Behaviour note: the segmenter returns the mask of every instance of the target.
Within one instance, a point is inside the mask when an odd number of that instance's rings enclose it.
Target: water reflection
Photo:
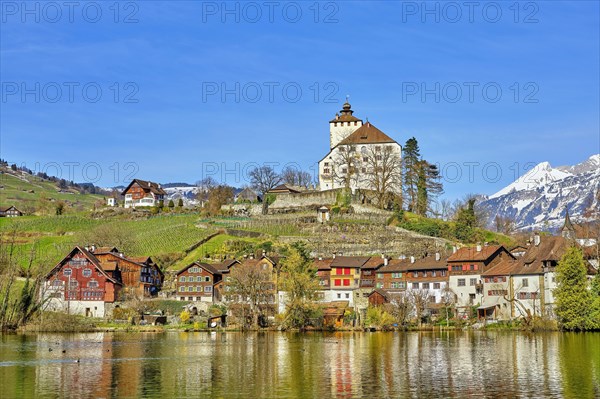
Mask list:
[[[474,332],[416,333],[333,333],[329,334],[229,333],[126,333],[2,335],[0,342],[0,397],[161,397],[342,398],[369,397],[375,398],[470,397],[548,397],[587,398],[600,397],[600,334],[543,334],[535,335],[495,332]]]

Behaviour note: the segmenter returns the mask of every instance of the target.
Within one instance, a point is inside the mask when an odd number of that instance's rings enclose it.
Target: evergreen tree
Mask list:
[[[184,199],[180,198],[179,197],[177,206],[180,208],[182,208],[184,204],[183,205],[183,200]]]
[[[408,211],[414,211],[417,205],[417,188],[419,165],[421,158],[420,152],[417,140],[413,137],[408,139],[403,149],[403,174],[405,198]]]
[[[586,268],[582,253],[580,249],[576,247],[570,247],[560,260],[556,270],[556,275],[557,287],[554,292],[556,307],[555,311],[559,322],[563,329],[581,331],[589,329],[594,327],[591,322],[592,300],[592,294],[587,288]]]
[[[174,208],[175,205],[174,204],[173,200],[169,200],[168,205],[169,208]]]
[[[414,212],[420,215],[425,216],[428,208],[428,201],[427,178],[427,170],[428,166],[426,161],[419,161],[417,168],[417,181],[416,186],[417,192],[416,205],[414,209],[413,208]]]
[[[591,283],[591,292],[593,300],[592,305],[591,303],[592,308],[590,316],[590,329],[600,330],[600,271],[597,272]]]
[[[474,235],[477,219],[474,208],[475,200],[472,198],[467,201],[467,205],[459,209],[457,213],[455,228],[455,234],[456,238],[462,241],[471,242],[473,241]]]

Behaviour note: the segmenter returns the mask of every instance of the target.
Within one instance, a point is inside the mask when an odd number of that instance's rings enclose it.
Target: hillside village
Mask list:
[[[267,327],[281,326],[298,300],[289,283],[298,279],[305,282],[304,324],[315,328],[390,327],[390,323],[374,322],[376,310],[393,314],[396,327],[412,323],[456,322],[484,324],[520,320],[529,326],[535,318],[554,319],[555,268],[572,245],[582,250],[589,281],[598,273],[597,235],[570,220],[568,209],[558,234],[534,232],[518,240],[477,227],[472,200],[459,207],[454,221],[428,219],[430,202],[442,189],[437,170],[419,156],[416,138],[408,139],[407,144],[417,156],[413,163],[415,181],[407,183],[406,148],[370,123],[360,120],[347,102],[329,123],[330,150],[319,162],[318,183],[301,171],[293,171],[287,180],[270,169],[256,169],[258,183],[234,193],[230,187],[216,185],[200,190],[196,198],[204,221],[198,224],[195,207],[186,206],[182,198],[170,199],[168,189],[153,181],[134,179],[121,190],[94,196],[92,218],[98,226],[89,233],[51,243],[58,262],[50,268],[45,262],[35,292],[42,310],[116,321],[126,316],[134,323],[181,323],[183,314],[206,321],[208,325],[244,327],[251,323]],[[119,223],[141,224],[143,220],[158,220],[157,230],[182,216],[193,222],[183,254],[157,252],[159,246],[173,239],[166,237],[129,253],[121,245],[132,247]],[[174,314],[152,314],[150,303],[177,301]],[[221,243],[229,249],[206,252],[205,247],[221,235],[233,238]],[[0,209],[0,216],[15,218],[28,214],[11,205]],[[26,172],[13,168],[3,179],[15,177],[28,182]],[[290,269],[294,256],[302,258],[302,273],[294,274]],[[49,198],[56,203],[56,219],[64,216],[65,200]],[[6,231],[2,235],[4,249],[15,245]],[[98,236],[103,220],[115,226]],[[24,267],[20,277],[28,282],[31,273]],[[180,223],[172,233],[183,237]],[[277,229],[281,223],[290,231]],[[29,243],[25,250],[39,244]]]

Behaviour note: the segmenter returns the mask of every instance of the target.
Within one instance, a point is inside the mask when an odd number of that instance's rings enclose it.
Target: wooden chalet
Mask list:
[[[121,281],[118,266],[109,273],[103,268],[100,260],[85,248],[77,246],[46,275],[42,295],[46,310],[63,311],[68,313],[96,317],[104,317],[107,310],[107,304],[111,304],[118,300],[123,285]]]
[[[7,207],[0,207],[0,217],[16,217],[23,216],[23,213],[14,206],[9,206]]]
[[[157,205],[166,198],[167,194],[158,183],[138,179],[134,179],[125,189],[121,194],[125,197],[124,204],[124,208],[147,207],[152,207]]]

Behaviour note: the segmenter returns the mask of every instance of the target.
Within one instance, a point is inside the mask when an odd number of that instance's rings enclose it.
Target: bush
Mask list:
[[[180,313],[180,319],[182,323],[186,324],[190,321],[191,317],[190,313],[187,311],[185,310]]]

